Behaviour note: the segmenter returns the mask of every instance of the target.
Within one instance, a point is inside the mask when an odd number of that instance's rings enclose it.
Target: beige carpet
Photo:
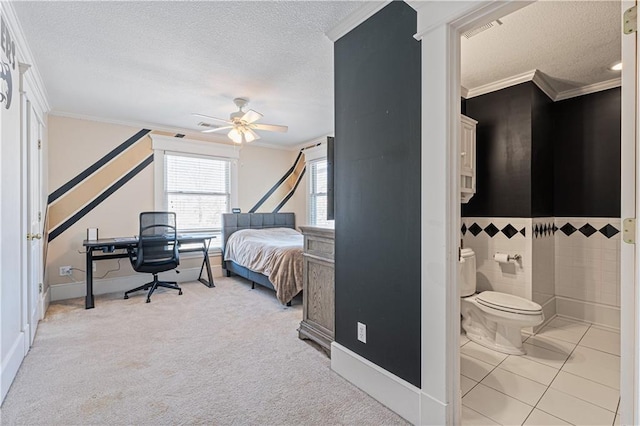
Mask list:
[[[45,319],[40,323],[34,344],[26,358],[0,410],[1,425],[72,424],[205,424],[316,425],[339,424],[366,425],[402,424],[406,422],[332,371],[328,357],[309,342],[298,339],[296,331],[302,315],[301,301],[296,299],[290,308],[280,305],[273,292],[262,288],[251,290],[247,282],[239,278],[217,278],[215,288],[210,289],[197,282],[183,284],[184,294],[179,297],[175,291],[159,291],[148,305],[142,292],[125,301],[120,294],[97,296],[95,309],[84,310],[84,299],[75,299],[52,304]]]

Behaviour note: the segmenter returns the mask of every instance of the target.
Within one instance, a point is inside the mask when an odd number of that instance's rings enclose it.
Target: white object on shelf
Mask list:
[[[466,203],[472,198],[476,191],[476,172],[475,168],[476,156],[476,129],[477,121],[461,114],[460,141],[460,182],[461,202]]]

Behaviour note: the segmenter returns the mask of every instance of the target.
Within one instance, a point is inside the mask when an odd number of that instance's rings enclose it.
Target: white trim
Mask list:
[[[525,82],[532,81],[536,73],[536,70],[532,70],[513,76],[509,77],[474,88],[468,89],[467,99],[482,95],[520,84]]]
[[[118,125],[137,128],[145,128],[160,131],[194,135],[199,130],[177,127],[169,127],[156,123],[152,123],[139,121],[114,119],[60,111],[52,111],[48,113],[53,116],[91,121],[102,123]],[[286,146],[265,142],[254,141],[245,146],[254,146],[287,151],[295,151],[297,146]],[[227,137],[213,133],[214,134],[205,134],[201,134],[203,141],[211,141],[215,143],[225,144],[231,146],[235,146]]]
[[[413,424],[420,424],[420,389],[392,374],[375,364],[334,341],[331,345],[331,369],[337,373]]]
[[[567,99],[584,95],[606,90],[617,87],[621,87],[622,81],[620,77],[617,78],[576,88],[560,92],[558,92],[553,101],[557,101]]]
[[[367,1],[360,7],[339,22],[338,24],[324,34],[333,42],[335,42],[342,37],[372,16],[387,5],[392,0],[385,0],[383,1]]]
[[[469,90],[463,86],[461,86],[461,97],[465,99],[468,99],[469,97]]]
[[[620,292],[621,302],[620,335],[621,339],[620,412],[620,424],[629,425],[640,424],[640,361],[639,357],[640,331],[640,294],[637,290],[640,280],[638,267],[640,263],[640,251],[636,246],[624,243],[621,237],[620,262]],[[623,86],[621,104],[622,108],[621,121],[621,219],[636,217],[640,200],[637,181],[640,151],[636,148],[638,141],[638,91],[638,57],[637,53],[638,33],[621,36],[623,68],[621,74],[621,78]],[[620,7],[620,21],[625,10],[636,5],[637,1],[622,0]],[[638,228],[635,235],[638,242]]]
[[[469,99],[519,84],[526,82],[531,81],[550,98],[554,102],[598,92],[621,86],[621,78],[617,78],[559,92],[555,91],[550,83],[548,78],[538,70],[532,70],[477,87],[469,89],[462,90],[462,97]]]
[[[94,280],[94,295],[98,295],[117,292],[124,292],[134,287],[150,281],[150,274],[136,274],[128,276]],[[51,301],[55,301],[83,297],[86,295],[86,285],[85,281],[78,281],[67,283],[50,285],[51,293]],[[169,271],[158,274],[161,280],[168,280],[175,281],[180,283],[196,281],[200,272],[200,267],[195,267],[191,268],[179,268],[181,274],[176,274],[175,271]],[[214,278],[223,276],[221,265],[212,265],[211,267]]]
[[[8,355],[1,360],[3,361],[0,368],[0,404],[3,402],[24,358],[25,354],[25,340],[28,340],[24,332],[20,332],[17,336],[7,354]]]
[[[40,320],[44,319],[45,316],[48,309],[50,305],[51,299],[51,295],[50,286],[48,286],[46,292],[42,293],[40,299]]]
[[[533,83],[537,85],[539,89],[545,93],[552,101],[557,101],[557,92],[553,88],[547,78],[539,70],[535,70],[535,72],[532,79]]]
[[[327,157],[327,147],[326,143],[321,145],[308,148],[303,151],[303,155],[305,156],[305,161],[308,163],[317,160],[322,159]]]
[[[38,108],[44,113],[50,110],[46,88],[44,84],[33,55],[30,49],[22,28],[11,2],[4,1],[0,4],[7,20],[7,24],[10,28],[16,44],[16,52],[21,58],[21,62],[27,63],[31,66],[30,71],[26,73],[25,77],[30,83],[33,90],[30,99],[38,104]]]
[[[170,137],[162,135],[149,134],[152,140],[152,148],[154,151],[159,150],[169,151],[210,156],[237,159],[239,158],[239,150],[237,145],[235,146],[183,138]]]

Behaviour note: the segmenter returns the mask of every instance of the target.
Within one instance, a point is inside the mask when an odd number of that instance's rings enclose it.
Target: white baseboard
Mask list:
[[[45,316],[51,301],[51,288],[49,285],[45,293],[41,295],[40,302],[40,320],[44,319]]]
[[[620,308],[618,307],[573,299],[561,296],[556,296],[556,311],[559,316],[571,318],[576,320],[588,322],[597,325],[618,330],[620,330]]]
[[[5,359],[2,360],[0,371],[0,404],[2,403],[17,373],[25,354],[25,332],[20,332],[14,341]]]
[[[94,280],[93,289],[94,295],[125,291],[150,281],[150,274],[137,273],[139,274],[122,277]],[[78,282],[50,285],[50,301],[64,300],[86,296],[86,285],[85,281],[78,281]],[[180,282],[196,281],[200,272],[200,267],[180,269],[180,274],[176,274],[175,271],[169,271],[158,274],[161,280],[168,280]],[[214,277],[222,277],[222,267],[219,265],[212,265],[212,273]]]
[[[394,375],[338,343],[333,342],[331,346],[331,368],[343,377],[386,406],[413,424],[421,424],[420,409],[421,393],[420,389]]]

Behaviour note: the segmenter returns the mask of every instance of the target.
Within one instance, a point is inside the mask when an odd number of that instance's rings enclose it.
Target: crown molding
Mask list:
[[[30,87],[33,91],[29,93],[30,100],[35,103],[40,109],[45,116],[51,109],[48,99],[47,92],[40,73],[23,31],[22,27],[11,3],[7,1],[1,1],[0,7],[13,36],[17,47],[17,54],[23,63],[30,65],[29,70],[24,74],[24,78],[28,81]]]
[[[496,91],[519,84],[524,82],[531,81],[554,102],[597,92],[602,91],[621,86],[621,78],[617,78],[572,89],[559,92],[555,91],[549,82],[549,78],[538,70],[533,70],[474,88],[468,90],[461,86],[462,96],[467,99]]]
[[[137,128],[147,128],[153,130],[177,133],[184,134],[193,139],[219,143],[231,146],[237,146],[226,137],[221,135],[211,134],[204,134],[192,129],[177,127],[170,127],[154,123],[113,119],[106,118],[60,111],[51,111],[48,115],[59,117],[68,118],[91,121],[107,124],[119,125]],[[293,147],[274,144],[266,142],[259,142],[255,141],[242,146],[253,146],[288,151],[295,151],[297,145]]]
[[[390,0],[385,0],[383,1],[367,1],[360,7],[340,21],[336,26],[326,32],[325,34],[332,42],[336,42],[336,41],[372,16],[392,1]]]
[[[468,98],[469,90],[463,86],[461,86],[461,96],[466,99]]]
[[[577,88],[564,91],[557,93],[554,101],[562,100],[580,96],[597,92],[602,91],[621,86],[622,82],[620,77],[613,79],[609,80],[584,86]]]
[[[532,70],[520,74],[503,79],[477,87],[468,89],[466,98],[468,99],[496,91],[532,80],[537,70]]]

